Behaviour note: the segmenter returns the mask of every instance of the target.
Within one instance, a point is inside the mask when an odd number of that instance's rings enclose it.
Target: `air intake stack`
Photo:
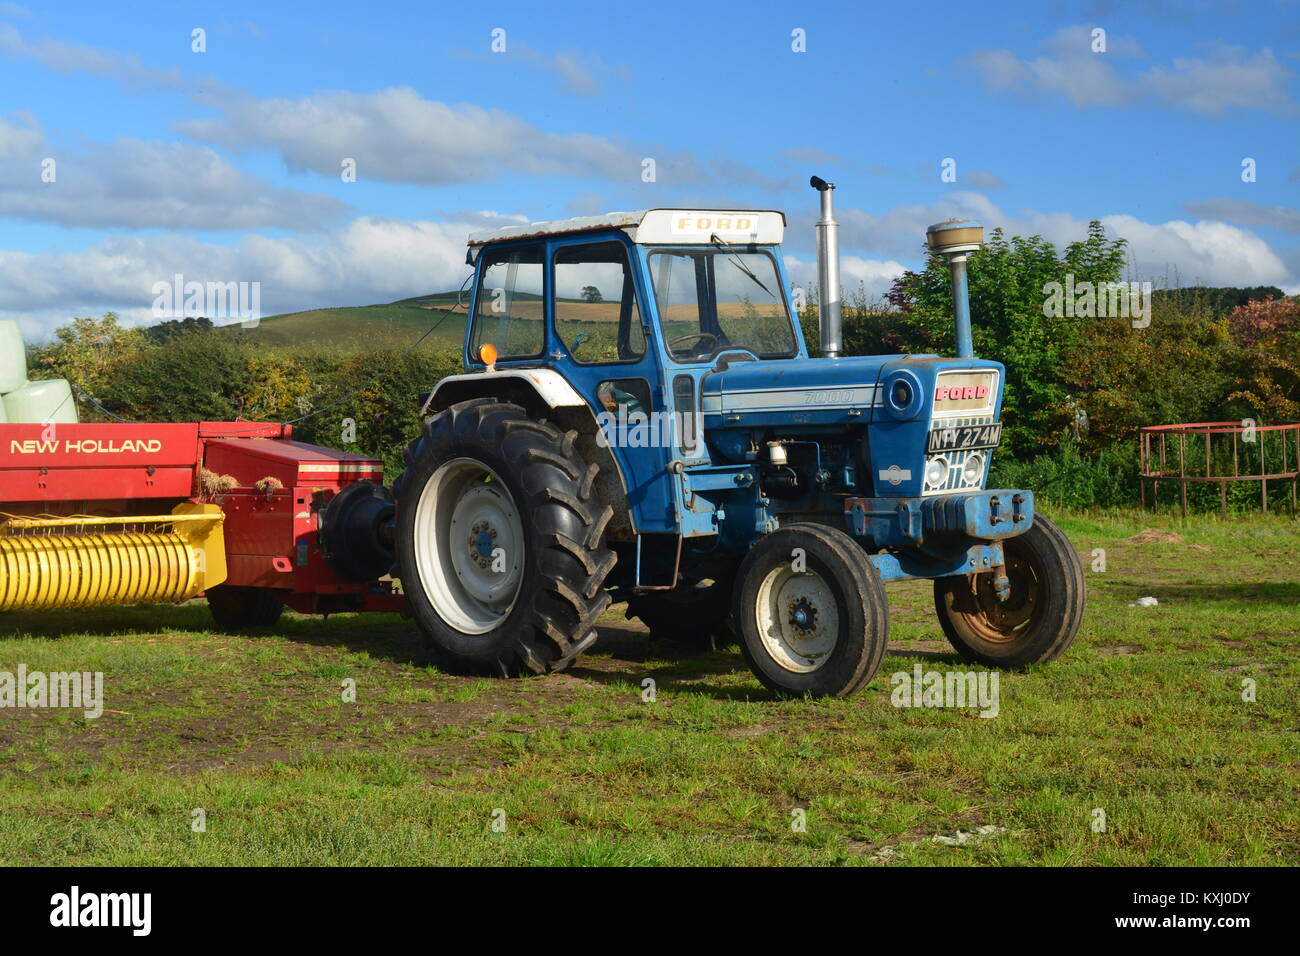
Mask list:
[[[927,243],[932,252],[946,258],[950,269],[956,337],[956,355],[961,358],[973,358],[973,349],[966,264],[969,253],[979,249],[982,245],[983,229],[979,222],[953,219],[930,226],[927,230]]]

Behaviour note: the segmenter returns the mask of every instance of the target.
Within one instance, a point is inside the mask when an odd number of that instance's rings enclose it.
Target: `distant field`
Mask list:
[[[310,351],[341,351],[350,352],[380,348],[406,348],[441,318],[441,322],[421,347],[436,348],[458,347],[463,343],[468,293],[461,308],[444,318],[443,308],[455,308],[457,301],[457,292],[445,292],[378,305],[317,309],[263,318],[255,328],[244,328],[237,324],[224,327],[225,334],[239,336],[251,342]]]
[[[892,673],[963,669],[936,625],[929,585],[918,581],[890,586],[892,641],[880,673],[862,693],[848,700],[774,701],[748,672],[735,649],[692,656],[611,610],[594,649],[564,674],[513,681],[451,676],[423,663],[412,624],[396,615],[287,616],[275,634],[247,637],[215,631],[204,605],[0,615],[0,670],[99,670],[105,674],[105,713],[95,721],[66,710],[0,710],[0,862],[11,864],[803,864],[1296,865],[1300,860],[1300,752],[1295,744],[1300,681],[1298,523],[1279,516],[1228,520],[1125,514],[1060,517],[1087,567],[1088,611],[1076,645],[1055,663],[1001,676],[1001,711],[989,720],[971,710],[892,707]],[[356,702],[340,699],[345,679],[355,679]],[[658,684],[654,702],[642,699],[646,677]],[[205,811],[205,833],[192,830],[195,809]],[[1129,606],[1151,594],[1159,607]]]

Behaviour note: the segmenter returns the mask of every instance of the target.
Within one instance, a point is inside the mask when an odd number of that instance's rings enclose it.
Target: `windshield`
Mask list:
[[[725,243],[718,243],[710,250],[655,251],[649,258],[653,285],[664,338],[670,355],[679,362],[701,362],[726,349],[746,349],[760,358],[786,358],[796,353],[795,338],[774,258],[765,252],[744,252]]]

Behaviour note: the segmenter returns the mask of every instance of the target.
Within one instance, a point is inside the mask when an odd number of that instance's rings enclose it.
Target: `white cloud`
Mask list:
[[[894,279],[906,270],[905,266],[895,260],[883,261],[842,254],[840,262],[841,285],[845,295],[851,295],[861,288],[870,302],[882,299],[892,285]],[[814,291],[818,284],[818,267],[815,259],[805,259],[786,253],[785,261],[791,281],[796,285]]]
[[[1300,209],[1278,205],[1270,205],[1240,198],[1222,197],[1203,200],[1189,201],[1183,205],[1188,213],[1199,218],[1225,220],[1248,226],[1275,229],[1290,233],[1300,233]]]
[[[92,143],[69,151],[50,143],[34,117],[24,112],[10,121],[0,117],[0,217],[78,227],[225,229],[245,230],[271,227],[314,229],[338,219],[348,207],[331,197],[276,186],[235,168],[210,148],[192,144],[153,142],[122,138],[109,143]],[[42,175],[46,158],[54,160],[54,181],[45,181]]]
[[[467,104],[453,105],[425,99],[410,88],[393,88],[369,93],[330,91],[295,99],[258,99],[247,95],[210,100],[224,114],[221,118],[185,121],[176,126],[184,134],[240,152],[267,148],[278,152],[289,169],[338,176],[344,158],[356,159],[358,178],[422,184],[456,184],[482,181],[506,171],[536,175],[635,179],[640,175],[640,156],[606,138],[585,133],[551,134],[508,112]]]
[[[13,114],[19,122],[11,122],[0,116],[0,161],[8,159],[28,159],[39,154],[45,139],[44,134],[37,120],[30,112],[23,111]]]
[[[178,272],[191,282],[260,282],[263,315],[316,307],[370,304],[459,287],[469,269],[464,263],[466,237],[473,227],[465,223],[412,222],[364,216],[329,234],[316,238],[247,236],[234,246],[224,246],[175,235],[107,238],[89,249],[72,252],[28,253],[0,251],[0,317],[18,319],[30,341],[40,340],[75,315],[98,314],[113,308],[130,321],[149,324],[154,282],[170,282]]]
[[[0,252],[0,317],[19,319],[32,342],[45,337],[74,315],[97,314],[112,308],[131,321],[149,323],[154,282],[170,282],[175,273],[200,282],[260,282],[263,314],[319,307],[376,303],[458,287],[469,271],[464,262],[465,236],[488,222],[515,222],[521,216],[483,211],[442,222],[408,221],[365,216],[315,238],[247,236],[229,247],[175,235],[109,238],[81,251],[34,253]],[[842,283],[849,293],[862,286],[870,300],[883,297],[898,273],[921,265],[924,226],[958,214],[1017,235],[1041,234],[1059,247],[1086,236],[1086,221],[1067,213],[1004,213],[979,194],[953,194],[934,204],[899,207],[878,215],[851,208],[836,211],[842,224]],[[1290,264],[1257,235],[1233,225],[1214,221],[1149,223],[1123,213],[1102,218],[1109,234],[1128,238],[1139,277],[1175,280],[1181,284],[1300,287],[1300,260],[1290,253]],[[787,253],[786,260],[792,281],[809,288],[817,283],[814,257]],[[793,244],[801,227],[793,225],[786,238]]]
[[[1248,231],[1226,223],[1205,220],[1192,223],[1176,220],[1158,224],[1147,223],[1128,215],[1112,215],[1101,220],[1110,232],[1126,238],[1144,276],[1151,277],[1168,275],[1172,281],[1176,270],[1179,285],[1251,286],[1283,283],[1288,280],[1288,271],[1282,260],[1263,239]]]
[[[1001,92],[1021,93],[1029,91],[1062,95],[1078,106],[1118,105],[1131,95],[1124,81],[1113,66],[1113,57],[1124,54],[1118,52],[1092,53],[1090,31],[1083,27],[1070,27],[1059,31],[1044,43],[1051,54],[1024,60],[1008,49],[976,51],[965,58],[965,65],[974,70],[990,89]],[[1118,49],[1133,52],[1137,43],[1128,37],[1108,38],[1108,50]]]
[[[355,159],[359,178],[422,185],[463,184],[488,181],[503,173],[640,183],[644,158],[654,159],[658,184],[679,186],[707,182],[723,182],[772,189],[784,185],[746,165],[724,159],[703,160],[684,150],[662,148],[589,133],[553,134],[505,110],[427,100],[410,88],[391,88],[372,92],[326,91],[295,98],[262,99],[213,77],[187,78],[178,71],[148,68],[133,54],[52,40],[28,41],[12,26],[0,24],[0,53],[28,57],[62,73],[86,72],[115,79],[130,88],[170,89],[185,92],[194,104],[216,111],[217,117],[179,122],[175,128],[191,137],[241,153],[268,149],[278,154],[290,170],[338,177],[345,159]],[[578,92],[594,92],[595,73],[623,74],[626,69],[605,64],[598,55],[567,53],[549,55],[523,48],[522,60],[553,71]]]
[[[1128,239],[1128,254],[1138,274],[1144,278],[1175,278],[1184,285],[1197,282],[1217,286],[1246,286],[1292,282],[1300,279],[1266,241],[1247,229],[1211,219],[1149,223],[1127,214],[1098,216],[1110,236]],[[879,214],[846,206],[835,211],[841,226],[840,247],[848,252],[887,257],[917,266],[923,261],[923,244],[926,226],[951,218],[976,219],[984,224],[987,233],[1000,226],[1008,236],[1041,235],[1062,250],[1068,243],[1086,238],[1088,220],[1069,213],[1026,210],[1008,214],[979,193],[954,192],[933,203],[898,206]],[[786,239],[794,245],[801,236],[811,237],[813,217],[803,214],[793,222]]]
[[[1287,88],[1294,75],[1266,48],[1253,53],[1242,47],[1214,44],[1204,58],[1174,58],[1168,66],[1154,65],[1137,75],[1126,75],[1117,68],[1116,59],[1144,55],[1136,40],[1128,36],[1108,36],[1107,53],[1092,53],[1089,28],[1075,26],[1059,31],[1042,43],[1048,53],[1025,59],[1008,49],[978,50],[964,58],[963,65],[977,74],[990,90],[1015,94],[1033,93],[1062,96],[1078,107],[1118,106],[1152,100],[1214,117],[1233,110],[1262,110],[1285,116],[1294,116],[1299,109]]]
[[[1093,56],[1093,47],[1101,40],[1093,38],[1094,27],[1076,25],[1060,29],[1042,44],[1046,49],[1062,57],[1079,56],[1082,52]],[[1131,35],[1106,31],[1104,37],[1104,50],[1102,55],[1114,57],[1142,57],[1146,55],[1140,43]]]
[[[840,225],[840,245],[844,248],[916,263],[922,257],[925,231],[928,225],[950,218],[976,219],[988,224],[1001,217],[1001,211],[983,195],[975,192],[955,191],[946,194],[934,203],[897,206],[880,213],[874,213],[859,208],[843,206],[836,208],[836,218]],[[798,211],[790,215],[790,227],[787,231],[787,241],[794,245],[809,245],[812,240],[816,211],[801,206]]]
[[[410,88],[393,88],[367,93],[327,91],[294,99],[259,99],[246,94],[195,97],[223,114],[220,118],[189,120],[175,126],[186,135],[239,152],[268,149],[276,152],[291,171],[337,176],[344,158],[355,159],[357,178],[426,185],[481,183],[507,173],[535,176],[620,181],[634,187],[642,182],[643,158],[655,160],[657,186],[717,182],[774,189],[787,185],[743,164],[723,159],[703,160],[686,151],[661,149],[588,133],[550,133],[508,111],[469,104],[452,104],[426,99]]]
[[[1262,110],[1285,116],[1297,114],[1297,105],[1286,88],[1293,75],[1267,47],[1252,55],[1243,47],[1219,46],[1205,59],[1175,58],[1170,68],[1153,67],[1140,77],[1140,83],[1167,104],[1188,108],[1207,115],[1218,116],[1232,110]]]
[[[560,80],[563,88],[568,92],[582,96],[594,96],[602,90],[604,77],[615,74],[627,76],[627,67],[613,67],[607,64],[598,53],[582,53],[567,51],[551,54],[511,41],[503,53],[479,53],[463,50],[452,51],[459,57],[493,65],[521,64],[551,74]]]
[[[0,24],[0,52],[33,59],[61,73],[86,72],[115,79],[132,89],[154,88],[181,89],[186,85],[178,69],[162,70],[144,66],[137,56],[79,44],[71,44],[46,38],[35,42],[26,40],[15,27]]]
[[[995,173],[982,170],[974,170],[964,174],[964,178],[970,182],[974,187],[984,190],[995,190],[1007,187],[1007,183]]]

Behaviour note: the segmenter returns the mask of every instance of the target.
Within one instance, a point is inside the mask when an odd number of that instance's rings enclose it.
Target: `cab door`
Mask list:
[[[634,529],[639,534],[676,534],[678,529],[675,489],[667,466],[672,456],[671,415],[666,417],[661,365],[644,305],[647,291],[642,287],[632,246],[622,232],[606,232],[587,237],[560,238],[549,243],[550,364],[559,369],[596,412],[627,488]]]

